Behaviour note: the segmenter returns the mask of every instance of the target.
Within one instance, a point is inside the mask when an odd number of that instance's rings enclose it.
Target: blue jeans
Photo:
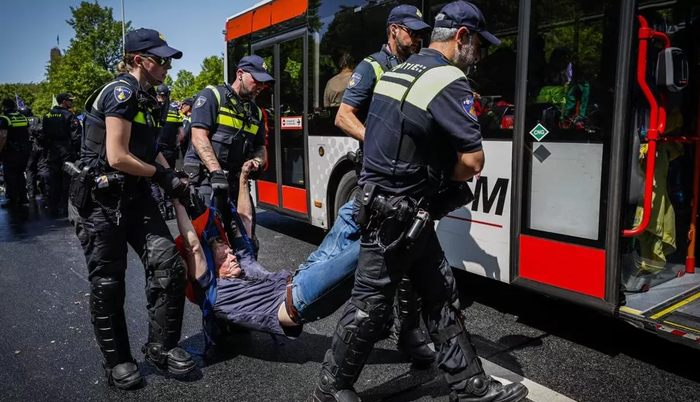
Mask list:
[[[311,322],[325,317],[333,313],[349,299],[352,289],[359,256],[360,244],[360,231],[352,216],[354,201],[350,201],[339,210],[338,217],[334,225],[317,250],[311,254],[305,263],[300,265],[292,280],[292,294],[294,305],[303,322]]]

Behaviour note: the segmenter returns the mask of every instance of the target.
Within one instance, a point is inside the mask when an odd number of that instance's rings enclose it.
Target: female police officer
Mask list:
[[[90,308],[95,335],[103,355],[103,365],[109,384],[124,389],[136,388],[143,381],[131,353],[123,306],[125,295],[125,271],[127,267],[127,243],[139,255],[146,269],[146,287],[149,328],[148,343],[142,348],[146,361],[173,374],[187,374],[196,367],[188,353],[178,346],[181,330],[184,305],[185,267],[176,250],[173,239],[150,193],[149,177],[174,198],[186,194],[187,187],[157,150],[157,122],[159,118],[152,87],[164,81],[172,58],[179,59],[183,53],[168,46],[162,35],[151,29],[138,29],[127,34],[124,60],[119,67],[123,74],[93,93],[85,104],[86,127],[81,146],[81,160],[86,166],[71,179],[70,219],[74,224],[87,261],[91,292]]]

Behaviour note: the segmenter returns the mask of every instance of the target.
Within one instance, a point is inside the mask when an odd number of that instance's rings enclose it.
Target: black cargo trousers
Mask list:
[[[357,271],[350,301],[346,305],[333,337],[331,348],[325,355],[321,376],[321,384],[330,384],[337,390],[352,389],[372,349],[389,322],[397,286],[405,274],[409,277],[415,291],[422,299],[422,312],[429,334],[435,345],[437,366],[446,373],[447,382],[452,390],[458,391],[466,388],[468,379],[483,372],[474,347],[464,326],[454,277],[450,266],[445,258],[435,231],[433,221],[427,221],[418,238],[412,244],[404,237],[413,219],[400,222],[390,215],[382,216],[373,211],[373,218],[366,224],[361,225],[361,245]],[[390,197],[389,203],[398,203],[397,197]]]
[[[176,347],[180,339],[184,306],[186,279],[186,266],[176,249],[173,238],[151,195],[146,180],[140,179],[138,190],[126,193],[120,197],[108,196],[93,196],[86,207],[79,210],[69,201],[69,218],[75,227],[76,234],[83,248],[88,270],[91,291],[90,300],[91,313],[95,334],[106,364],[110,368],[122,363],[134,361],[131,354],[123,306],[125,295],[125,273],[127,266],[127,245],[131,246],[140,258],[146,270],[146,295],[149,320],[149,332],[148,341],[162,345],[164,352]]]

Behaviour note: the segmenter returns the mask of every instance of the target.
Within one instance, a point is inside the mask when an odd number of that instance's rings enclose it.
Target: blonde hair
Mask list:
[[[117,66],[117,71],[121,73],[126,73],[130,72],[136,68],[135,62],[134,61],[134,57],[137,55],[135,54],[128,53],[123,56],[123,60],[119,62]]]

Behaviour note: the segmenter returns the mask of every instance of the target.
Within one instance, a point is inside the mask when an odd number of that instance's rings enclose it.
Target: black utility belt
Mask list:
[[[431,221],[430,214],[422,208],[419,201],[409,196],[396,196],[388,194],[382,194],[378,187],[372,183],[368,183],[358,195],[358,200],[360,203],[360,208],[355,221],[360,225],[369,228],[381,226],[384,221],[389,219],[393,221],[397,224],[406,228],[405,235],[407,240],[412,242],[417,239],[427,222]]]
[[[119,172],[98,173],[91,167],[80,161],[74,162],[65,162],[63,166],[64,172],[68,173],[71,178],[69,188],[69,197],[72,203],[78,208],[82,208],[86,207],[93,196],[103,196],[107,195],[116,196],[122,194],[126,180],[126,176]]]

